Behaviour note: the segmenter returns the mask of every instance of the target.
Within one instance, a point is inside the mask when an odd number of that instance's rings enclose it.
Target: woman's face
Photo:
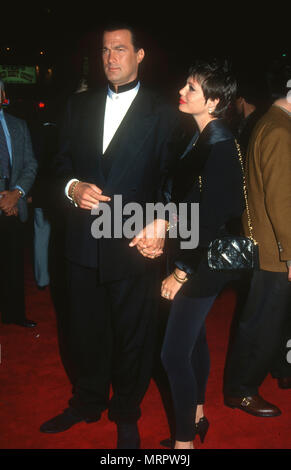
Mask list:
[[[209,109],[213,111],[215,107],[212,102],[212,100],[205,100],[202,88],[198,82],[194,77],[189,77],[186,84],[184,88],[179,91],[180,95],[179,108],[180,111],[186,113],[191,114],[195,117],[209,116]]]

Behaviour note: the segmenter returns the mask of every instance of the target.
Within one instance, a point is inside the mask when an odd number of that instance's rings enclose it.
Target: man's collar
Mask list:
[[[117,91],[115,88],[113,84],[109,82],[108,86],[111,91],[116,94],[118,94],[129,91],[135,88],[136,88],[139,83],[139,79],[138,78],[133,81],[124,85],[118,86]]]
[[[280,109],[289,115],[290,118],[291,116],[291,112],[287,109],[285,107],[281,106],[278,104],[276,104],[272,105]]]

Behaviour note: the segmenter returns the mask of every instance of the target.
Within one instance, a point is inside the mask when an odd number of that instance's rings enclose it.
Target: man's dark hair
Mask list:
[[[253,105],[257,108],[261,107],[268,103],[270,98],[266,74],[262,72],[263,73],[255,73],[251,70],[247,73],[238,75],[237,78],[238,87],[237,92],[237,98],[244,98],[246,102]]]
[[[142,43],[143,43],[140,30],[132,25],[128,23],[124,22],[120,22],[116,21],[117,22],[112,22],[108,24],[103,27],[103,32],[102,36],[103,36],[105,32],[111,32],[124,29],[129,31],[131,34],[132,43],[134,48],[135,52],[142,48]]]
[[[272,101],[274,101],[280,98],[286,97],[288,92],[290,89],[287,84],[291,77],[291,64],[284,63],[283,61],[278,60],[273,62],[269,68],[268,73],[268,83]]]
[[[190,69],[189,71],[189,75],[197,80],[201,87],[206,101],[209,99],[219,99],[219,102],[212,115],[218,118],[225,118],[236,96],[237,85],[234,77],[230,70],[230,67],[227,61],[223,59],[212,58],[210,59],[198,59]]]

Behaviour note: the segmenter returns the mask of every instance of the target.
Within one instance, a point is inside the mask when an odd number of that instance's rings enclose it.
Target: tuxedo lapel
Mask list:
[[[96,154],[98,155],[102,155],[103,147],[103,142],[104,120],[106,100],[107,93],[106,91],[94,94],[90,101],[89,106],[89,110],[84,117],[82,125],[85,136],[83,141],[86,142],[90,150],[90,154],[92,154],[93,158],[96,158]]]
[[[78,109],[78,114],[77,125],[78,135],[73,135],[73,138],[82,158],[81,168],[83,168],[82,178],[90,178],[93,176],[98,176],[99,184],[105,184],[105,182],[100,162],[102,154],[104,118],[106,99],[106,90],[100,92],[92,93],[88,96],[82,105]]]

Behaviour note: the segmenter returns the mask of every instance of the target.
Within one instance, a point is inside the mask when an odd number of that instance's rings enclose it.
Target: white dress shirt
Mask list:
[[[129,90],[121,93],[116,93],[109,88],[108,89],[105,111],[104,122],[103,145],[103,154],[104,154],[115,133],[127,112],[129,108],[137,94],[140,86],[139,81],[135,88]]]
[[[104,120],[103,143],[103,155],[106,150],[117,130],[119,126],[126,114],[129,108],[137,94],[140,87],[140,82],[138,82],[136,86],[133,88],[124,92],[116,93],[108,87],[107,99],[106,102]],[[71,179],[67,184],[65,189],[65,193],[67,197],[71,200],[70,195],[69,197],[68,192],[70,185],[77,179]]]

